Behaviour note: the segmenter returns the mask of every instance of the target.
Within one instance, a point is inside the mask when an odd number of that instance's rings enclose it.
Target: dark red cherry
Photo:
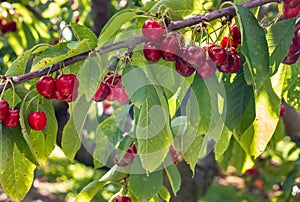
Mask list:
[[[153,19],[150,19],[146,20],[142,27],[142,33],[145,38],[150,41],[154,41],[160,39],[163,35],[165,31],[165,27]]]
[[[9,110],[7,115],[5,119],[4,119],[2,123],[4,123],[2,124],[10,128],[14,128],[18,126],[20,123],[19,118],[20,118],[19,114],[19,110]]]
[[[230,29],[230,33],[232,37],[232,38],[236,43],[241,44],[241,35],[240,31],[237,26],[236,24],[233,24]]]
[[[56,88],[56,90],[60,91],[63,94],[69,95],[72,94],[73,90],[78,88],[79,84],[79,82],[76,76],[77,75],[71,74],[60,74],[56,79],[56,84],[55,82]]]
[[[5,100],[0,100],[0,120],[2,121],[7,117],[9,110],[9,105],[7,101]]]
[[[208,56],[205,61],[204,65],[200,66],[202,67],[197,67],[196,70],[198,74],[200,77],[205,79],[206,78],[211,78],[214,74],[216,70],[216,66],[213,62]]]
[[[53,98],[57,100],[64,101],[69,95],[64,94],[61,92],[57,90],[55,90],[53,94],[54,95],[49,95],[49,98],[53,97]]]
[[[102,82],[101,82],[99,87],[95,94],[94,93],[93,100],[97,102],[101,102],[103,101],[109,96],[110,92],[110,88],[106,83]]]
[[[234,60],[234,65],[231,72],[229,73],[236,73],[240,68],[242,64],[242,60],[241,60],[240,56],[239,56],[236,54],[232,54],[232,56]]]
[[[281,104],[280,107],[280,117],[284,116],[286,109],[285,105]]]
[[[209,48],[209,52],[208,50],[209,55],[213,62],[217,64],[217,65],[221,65],[224,64],[225,60],[227,59],[227,55],[228,55],[226,50],[223,48],[219,46],[212,46],[210,47]]]
[[[157,41],[149,41],[145,43],[144,46],[143,50],[144,56],[145,57],[147,61],[154,62],[155,62],[159,61],[162,56],[162,53],[160,49],[159,51],[160,47],[160,43]]]
[[[17,29],[17,24],[15,20],[11,20],[8,24],[8,31],[13,32],[15,32]]]
[[[175,63],[175,67],[177,72],[182,75],[182,76],[187,77],[191,75],[195,72],[195,68],[192,67],[188,64],[181,58],[177,58],[176,62]]]
[[[176,164],[178,161],[179,154],[178,154],[173,146],[174,145],[170,145],[169,150],[170,153],[174,164]]]
[[[1,24],[0,28],[1,26],[1,32],[4,34],[8,32],[9,30],[9,25],[7,21],[3,20],[2,20]]]
[[[55,90],[55,80],[50,76],[43,76],[39,78],[39,79],[36,83],[36,88],[39,94],[47,98],[51,96]]]
[[[137,155],[137,150],[134,143],[128,148],[128,149],[126,153],[120,161],[115,157],[114,159],[114,163],[119,166],[122,167],[128,166],[128,165],[132,164],[132,163],[134,160],[136,153]]]
[[[31,112],[28,116],[28,121],[30,128],[32,128],[34,130],[43,130],[45,128],[47,120],[46,114],[43,112]]]
[[[283,0],[284,4],[286,4],[286,6],[291,7],[295,7],[299,4],[300,4],[299,0]]]
[[[178,32],[173,32],[165,36],[161,39],[160,45],[160,49],[162,52],[162,58],[167,61],[175,61],[177,57],[177,53],[180,48],[181,47],[185,45],[185,41],[182,35]]]
[[[232,73],[233,70],[235,66],[234,65],[235,62],[233,57],[232,54],[228,54],[226,59],[224,63],[220,65],[216,65],[217,69],[222,72],[227,73]]]
[[[128,196],[117,196],[114,201],[115,202],[131,202],[131,198]]]
[[[220,46],[224,48],[228,48],[232,47],[236,48],[238,47],[238,43],[235,41],[226,36],[224,36],[220,43]]]
[[[63,100],[67,102],[72,102],[76,100],[78,96],[78,89],[73,89],[75,90],[72,92],[73,93],[69,95]]]

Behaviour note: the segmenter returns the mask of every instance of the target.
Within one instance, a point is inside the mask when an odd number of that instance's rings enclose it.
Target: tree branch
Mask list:
[[[129,39],[107,45],[100,48],[97,54],[90,54],[94,52],[94,51],[82,53],[66,60],[62,61],[65,64],[61,65],[61,62],[46,67],[33,72],[28,73],[18,76],[13,76],[11,79],[15,86],[16,85],[25,82],[31,79],[46,75],[49,71],[51,69],[50,73],[60,70],[61,66],[66,67],[77,62],[84,60],[90,55],[92,56],[95,55],[100,54],[100,55],[120,49],[125,48],[133,49],[135,47],[139,44],[144,42],[147,40],[142,36],[138,36]],[[189,18],[184,20],[178,21],[174,21],[169,24],[167,28],[170,31],[174,31],[179,29],[196,25],[204,21],[211,21],[218,18],[225,16],[235,16],[235,10],[233,6],[222,9],[218,10],[199,16]],[[241,6],[248,8],[252,8],[267,4],[273,2],[281,2],[281,0],[249,0],[249,1],[241,4]],[[0,93],[2,92],[4,87],[4,82],[0,86]],[[10,84],[6,86],[7,88],[11,87]]]

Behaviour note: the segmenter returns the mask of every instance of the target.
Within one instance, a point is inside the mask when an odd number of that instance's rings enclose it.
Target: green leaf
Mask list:
[[[5,129],[1,123],[0,128],[1,126],[0,131],[0,174],[2,174],[5,170],[7,166],[7,162],[9,162],[11,158],[13,152],[14,142],[11,138],[10,139],[9,133],[5,132],[6,126]]]
[[[9,68],[5,74],[8,76],[16,76],[24,74],[26,69],[27,63],[32,50],[31,49],[26,51],[25,52],[18,56],[16,60],[14,60],[14,61]]]
[[[165,186],[162,186],[159,192],[159,194],[160,198],[164,201],[169,202],[171,198],[171,196],[168,190]]]
[[[73,23],[72,22],[71,27],[75,36],[78,41],[82,41],[87,39],[86,43],[87,43],[91,50],[95,48],[96,48],[97,44],[97,37],[92,30],[85,26],[77,23]]]
[[[137,17],[136,10],[126,9],[118,12],[110,18],[110,20],[106,23],[104,27],[103,27],[98,39],[98,47],[102,46],[108,43],[119,31],[124,24]]]
[[[170,144],[172,140],[172,133],[170,125],[170,121],[167,102],[162,90],[159,86],[150,86],[149,84],[147,98],[144,104],[141,108],[135,131],[136,136],[138,144],[138,151],[143,167],[148,171],[152,171],[159,167],[163,161],[168,152]]]
[[[6,168],[1,176],[1,184],[5,193],[7,193],[10,197],[20,201],[25,197],[31,186],[33,181],[34,175],[35,165],[33,164],[26,158],[21,154],[16,145],[15,144],[13,148],[12,155],[9,160],[9,161],[6,162]]]
[[[62,149],[65,154],[68,158],[72,160],[75,156],[81,145],[82,130],[84,125],[87,114],[91,105],[91,101],[87,101],[84,96],[82,96],[78,98],[77,99],[73,107],[73,110],[69,120],[65,126],[63,131],[62,138]]]
[[[128,175],[128,170],[127,172],[123,172],[126,171],[126,168],[122,168],[117,166],[118,165],[114,165],[107,173],[100,178],[100,181],[105,182],[113,181],[114,182],[119,181],[127,177]]]
[[[256,117],[254,121],[250,127],[238,138],[238,140],[248,155],[254,158],[258,157],[265,149],[273,134],[276,128],[279,118],[279,114],[280,100],[273,90],[270,80],[266,80],[257,96],[255,96],[255,101]]]
[[[110,155],[114,149],[117,143],[121,140],[123,133],[120,129],[115,120],[115,116],[110,116],[110,117],[104,120],[98,127],[96,131],[96,145],[94,151],[94,155],[93,153],[95,168],[100,167],[105,166]]]
[[[215,157],[217,161],[221,158],[222,158],[224,154],[230,145],[230,140],[232,136],[232,132],[226,127],[225,126],[222,132],[221,137],[214,147]]]
[[[99,82],[102,77],[104,68],[102,66],[102,61],[100,56],[97,56],[93,57],[88,57],[85,61],[82,67],[79,71],[77,76],[80,84],[79,87],[80,91],[82,91],[85,95],[87,99],[91,99],[97,90],[99,86],[97,85],[101,82]]]
[[[272,72],[276,72],[280,64],[284,59],[285,57],[291,41],[294,35],[295,19],[285,19],[287,20],[282,20],[276,23],[267,30],[267,39],[269,48],[270,60],[270,67],[272,68]]]
[[[230,158],[230,165],[234,166],[236,169],[238,173],[244,173],[247,169],[251,168],[254,164],[252,159],[251,158],[243,149],[237,141],[234,141],[234,143],[232,151]]]
[[[268,45],[266,39],[265,33],[263,29],[259,24],[257,20],[253,15],[247,8],[240,6],[236,5],[235,7],[240,27],[242,37],[241,52],[245,57],[246,61],[243,66],[244,70],[245,78],[248,84],[254,85],[255,89],[260,89],[269,74],[269,62]]]
[[[172,189],[175,196],[176,196],[176,193],[180,190],[181,182],[181,177],[179,172],[176,166],[172,164],[171,165],[165,168],[166,173]]]
[[[141,201],[146,201],[146,200],[151,198],[160,191],[161,187],[162,187],[163,179],[162,171],[161,170],[148,174],[130,174],[129,179],[129,185],[132,190],[132,191],[137,198]]]
[[[192,0],[160,0],[151,8],[149,12],[150,12],[153,14],[155,14],[161,6],[165,6],[163,7],[168,8],[172,15],[181,16],[185,16],[189,14],[191,14],[194,9],[194,1]]]
[[[42,52],[38,53],[34,59],[31,71],[37,70],[44,67],[51,65],[69,58],[87,51],[91,50],[91,48],[88,43],[89,39],[84,39],[81,41],[74,41],[62,42],[55,45],[46,49]]]
[[[134,103],[135,106],[140,107],[145,101],[147,97],[147,93],[148,88],[147,87],[150,83],[142,69],[138,67],[132,66],[128,66],[123,72],[122,79],[122,83],[124,84],[127,93],[130,98],[131,102]]]
[[[226,85],[227,109],[226,122],[226,126],[234,133],[237,138],[251,125],[255,118],[255,104],[254,91],[252,86],[247,85],[242,71],[240,71],[234,79],[233,82]]]
[[[77,196],[75,200],[75,202],[90,201],[91,201],[96,194],[102,189],[105,184],[105,183],[98,180],[97,181],[93,181],[83,188]]]

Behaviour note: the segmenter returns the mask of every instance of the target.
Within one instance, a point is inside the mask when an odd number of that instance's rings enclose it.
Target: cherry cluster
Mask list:
[[[17,29],[17,23],[15,19],[16,19],[15,14],[15,10],[12,4],[5,2],[0,5],[0,15],[1,13],[0,20],[0,29],[3,34],[7,33],[8,32],[15,32]]]
[[[126,92],[126,90],[122,84],[122,76],[113,71],[109,71],[105,76],[104,79],[104,81],[100,83],[100,85],[98,89],[95,93],[93,97],[93,100],[97,102],[101,102],[105,100],[111,101],[115,100],[119,102],[120,103],[125,103],[127,102],[129,98]]]
[[[56,79],[56,80],[50,76],[42,76],[36,83],[36,88],[39,94],[44,97],[48,99],[54,99],[68,102],[72,102],[76,100],[78,95],[78,92],[79,82],[75,74],[60,74]]]
[[[15,20],[12,20],[8,21],[1,18],[0,19],[0,29],[3,34],[7,33],[8,32],[15,32],[17,29],[17,24]]]
[[[283,62],[285,64],[292,64],[296,63],[300,56],[300,20],[296,25],[293,39],[292,40],[286,56]]]
[[[298,0],[283,0],[283,13],[285,17],[289,18],[293,18],[295,17],[299,14],[300,10],[300,1]]]
[[[165,35],[165,27],[153,19],[147,19],[143,25],[142,30],[143,35],[147,40],[144,45],[143,52],[147,61],[156,62],[160,60],[161,58],[166,61],[175,61],[175,68],[178,73],[185,77],[192,75],[196,71],[201,78],[210,78],[215,72],[217,67],[221,72],[230,73],[236,72],[240,67],[242,62],[240,58],[236,53],[236,49],[241,42],[241,34],[238,28],[235,24],[231,27],[230,32],[231,37],[224,37],[221,42],[221,47],[213,45],[208,47],[208,53],[209,57],[206,56],[206,47],[202,48],[194,45],[190,46],[185,46],[185,41],[183,36],[178,32],[172,32]]]

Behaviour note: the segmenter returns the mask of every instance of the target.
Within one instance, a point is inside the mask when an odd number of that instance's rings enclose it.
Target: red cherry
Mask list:
[[[131,202],[131,198],[127,196],[117,196],[114,201],[117,202]]]
[[[56,90],[60,91],[63,94],[69,95],[72,94],[73,91],[78,88],[79,84],[79,82],[76,76],[77,75],[71,74],[60,74],[56,79]]]
[[[232,54],[232,56],[234,60],[234,65],[232,71],[229,73],[236,73],[240,68],[242,64],[242,60],[241,60],[240,56],[239,56],[236,54]]]
[[[179,57],[181,57],[185,62],[189,64],[189,66],[196,68],[199,67],[203,66],[205,62],[206,55],[204,51],[203,51],[201,47],[195,46],[188,46],[190,47],[185,47],[181,48],[178,52]]]
[[[149,41],[144,44],[143,53],[144,53],[144,57],[145,57],[147,61],[154,62],[155,62],[159,61],[162,55],[161,49],[160,51],[159,48],[160,50],[160,46],[159,42],[155,41]]]
[[[124,88],[115,88],[113,93],[114,99],[120,103],[124,104],[125,103],[129,100],[129,97],[127,93],[126,94],[126,89]]]
[[[296,63],[300,56],[300,47],[297,43],[297,38],[293,38],[291,44],[289,48],[286,56],[283,62],[281,63],[288,64],[292,64]]]
[[[75,23],[78,23],[80,19],[80,17],[79,16],[75,16],[74,19]]]
[[[8,32],[9,30],[9,26],[7,21],[2,20],[1,25],[1,32],[4,34]]]
[[[232,37],[232,38],[236,43],[241,44],[241,35],[240,31],[237,26],[236,24],[233,24],[230,29],[230,33]]]
[[[116,88],[115,86],[110,86],[110,92],[107,98],[105,99],[108,101],[114,101],[115,97],[114,99],[114,92]]]
[[[30,128],[32,128],[34,130],[43,130],[45,128],[47,120],[46,114],[43,112],[31,112],[28,116],[28,121]]]
[[[299,14],[300,10],[300,4],[296,5],[298,6],[292,7],[288,7],[285,3],[283,6],[283,13],[286,18],[293,18],[295,17]]]
[[[216,70],[216,66],[210,58],[206,58],[206,60],[203,66],[199,67],[196,68],[197,72],[200,77],[205,79],[206,78],[210,78],[212,77]]]
[[[2,121],[7,117],[9,110],[9,105],[7,101],[5,100],[0,100],[0,120]]]
[[[182,75],[182,76],[187,77],[191,75],[195,72],[195,68],[192,67],[188,64],[181,58],[177,58],[176,62],[175,63],[175,67],[177,72]]]
[[[95,94],[94,93],[93,100],[97,102],[101,102],[103,101],[109,96],[110,92],[110,88],[106,83],[102,82],[101,82],[99,87]]]
[[[182,35],[178,32],[173,32],[165,36],[161,39],[160,45],[160,49],[162,52],[162,58],[167,61],[175,61],[177,57],[176,53],[177,53],[180,48],[180,47],[185,45],[185,41]]]
[[[178,161],[179,154],[178,154],[173,146],[174,145],[170,145],[169,150],[170,153],[174,164],[176,164]]]
[[[50,76],[43,76],[39,78],[39,79],[36,83],[36,88],[39,94],[45,97],[51,97],[51,96],[55,90],[55,80]]]
[[[68,98],[69,95],[64,94],[59,91],[56,89],[53,94],[53,95],[49,95],[49,99],[50,98],[53,96],[53,98],[57,99],[55,100],[59,100],[63,101]]]
[[[150,19],[146,20],[142,27],[142,33],[145,38],[150,41],[154,41],[157,40],[162,37],[165,31],[165,27],[159,23],[157,22],[153,19]]]
[[[224,36],[220,43],[220,46],[224,48],[232,47],[236,48],[238,47],[238,43],[235,41],[226,36]]]
[[[209,50],[208,52],[210,57],[215,64],[216,62],[216,65],[220,65],[224,64],[224,63],[227,58],[227,51],[223,48],[219,46],[211,46],[210,48],[209,46]]]
[[[15,20],[13,20],[9,22],[8,25],[8,31],[13,32],[15,32],[17,29],[17,24]]]
[[[19,118],[20,118],[19,114],[19,110],[9,110],[7,115],[5,119],[3,121],[3,125],[8,126],[6,127],[12,128],[17,127],[20,123]]]
[[[137,155],[137,150],[135,145],[133,142],[130,147],[128,149],[126,153],[121,160],[122,161],[118,161],[118,160],[115,156],[114,161],[114,163],[119,166],[122,167],[128,166],[128,165],[132,164],[132,163],[134,160],[136,153]]]
[[[114,71],[110,71],[105,75],[104,80],[107,83],[105,84],[116,86],[120,81],[121,83],[121,75],[116,74],[116,76]]]
[[[68,102],[72,102],[76,100],[78,96],[78,89],[74,89],[73,93],[67,96],[64,100],[64,101]]]
[[[280,107],[280,117],[284,116],[286,109],[285,105],[281,104]]]
[[[232,72],[235,67],[234,64],[235,66],[234,56],[233,58],[232,54],[228,53],[227,56],[227,57],[224,63],[220,65],[217,64],[216,66],[219,71],[226,73],[232,73]]]

